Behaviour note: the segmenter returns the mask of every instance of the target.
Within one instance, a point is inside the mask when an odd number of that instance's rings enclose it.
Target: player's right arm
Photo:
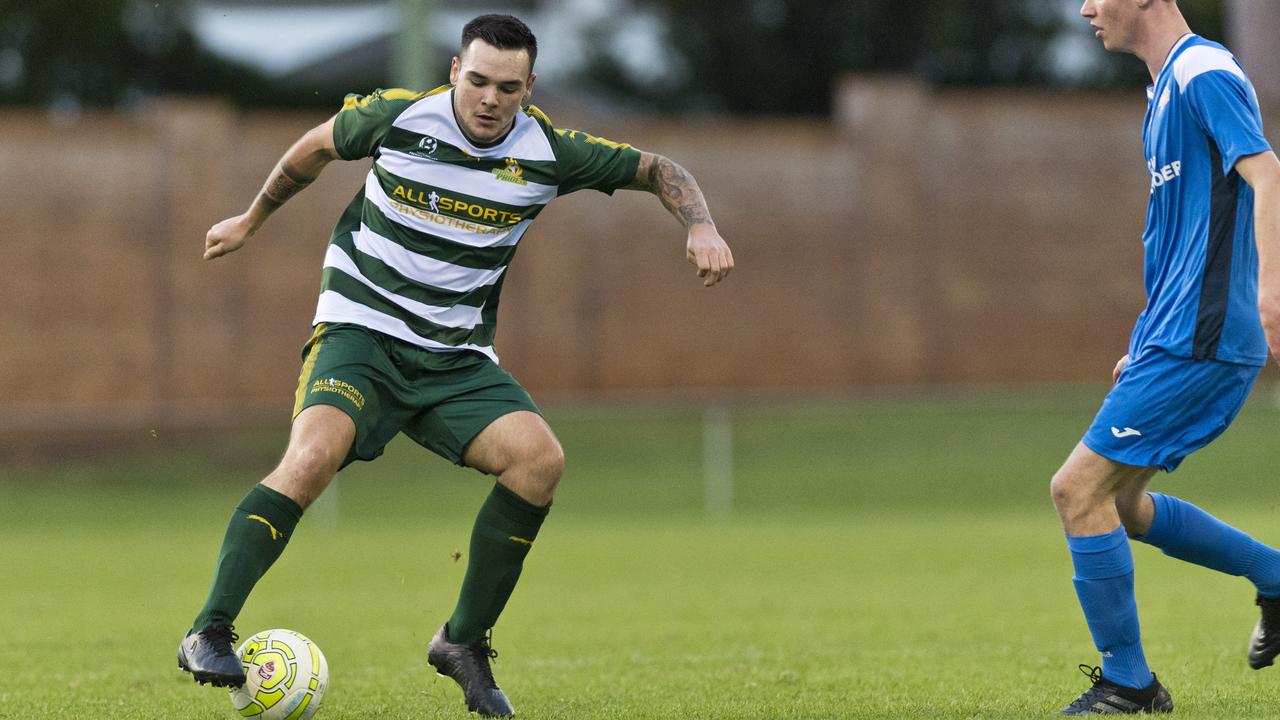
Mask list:
[[[1271,150],[1241,158],[1236,165],[1237,171],[1254,191],[1254,226],[1259,262],[1259,277],[1258,294],[1260,315],[1267,342],[1272,356],[1280,360],[1280,162]]]
[[[239,249],[262,225],[269,215],[316,179],[328,163],[340,158],[335,145],[334,136],[335,117],[310,130],[289,148],[271,172],[259,193],[246,212],[215,224],[206,235],[204,259],[213,259]]]

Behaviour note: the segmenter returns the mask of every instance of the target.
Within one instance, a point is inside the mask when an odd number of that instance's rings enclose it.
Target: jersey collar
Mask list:
[[[1180,50],[1190,41],[1197,36],[1193,33],[1188,32],[1182,35],[1170,49],[1166,56],[1165,60],[1155,82],[1159,82],[1159,77],[1163,75],[1165,71],[1170,65],[1179,53]],[[1147,85],[1147,93],[1149,101],[1154,98],[1155,88],[1155,83]]]

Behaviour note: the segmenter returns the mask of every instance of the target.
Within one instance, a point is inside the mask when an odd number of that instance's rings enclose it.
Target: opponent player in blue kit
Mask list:
[[[1280,553],[1183,500],[1145,490],[1158,470],[1172,472],[1185,457],[1220,435],[1239,411],[1270,352],[1280,358],[1280,164],[1264,137],[1256,93],[1240,65],[1223,46],[1192,34],[1175,0],[1086,0],[1081,9],[1107,50],[1129,52],[1145,62],[1153,79],[1143,131],[1144,157],[1152,182],[1144,234],[1146,305],[1135,326],[1127,353],[1114,367],[1115,384],[1084,437],[1051,481],[1052,498],[1063,523],[1074,566],[1074,584],[1094,643],[1103,656],[1101,669],[1081,665],[1094,684],[1061,712],[1066,715],[1172,711],[1172,698],[1148,667],[1140,641],[1130,538],[1158,547],[1169,556],[1249,579],[1256,587],[1260,613],[1247,658],[1255,670],[1272,664],[1280,649]]]

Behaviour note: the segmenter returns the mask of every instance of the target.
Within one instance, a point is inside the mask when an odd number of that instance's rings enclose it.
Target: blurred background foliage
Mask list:
[[[82,106],[130,107],[157,95],[195,93],[225,95],[246,103],[272,90],[272,82],[251,69],[217,57],[201,47],[190,29],[188,7],[186,2],[131,0],[11,0],[0,8],[0,103],[41,106],[70,111]]]
[[[904,71],[937,85],[1022,85],[1107,87],[1140,85],[1147,81],[1144,66],[1129,57],[1102,53],[1081,17],[1077,0],[922,0],[908,4],[894,0],[723,0],[713,3],[677,0],[596,0],[607,12],[582,29],[583,57],[570,79],[625,106],[643,105],[662,111],[704,111],[746,114],[824,114],[829,111],[833,78],[849,71]],[[197,0],[6,0],[0,4],[0,103],[69,109],[85,106],[131,107],[160,94],[202,93],[226,96],[241,105],[333,105],[330,89],[294,83],[218,56],[201,45],[193,25]],[[1224,24],[1219,0],[1180,0],[1192,27],[1207,37],[1221,38]],[[657,26],[658,50],[654,57],[637,63],[633,43],[623,41],[635,29],[626,19],[640,17]],[[465,11],[550,12],[537,1],[496,8],[466,1]],[[358,89],[390,85],[385,67],[355,81]],[[323,5],[298,5],[298,12],[323,12]],[[433,58],[453,49],[440,47]]]

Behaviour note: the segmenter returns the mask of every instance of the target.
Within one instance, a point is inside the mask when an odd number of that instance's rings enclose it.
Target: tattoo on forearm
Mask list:
[[[649,185],[659,197],[666,208],[686,226],[699,223],[710,223],[711,219],[702,194],[694,178],[683,168],[665,157],[659,157],[651,166],[649,172]]]
[[[283,205],[283,202],[273,199],[266,191],[262,191],[258,197],[259,202],[271,211],[274,211]]]
[[[304,175],[288,165],[281,163],[269,179],[260,196],[261,202],[272,210],[277,209],[299,192],[310,184],[312,180],[306,179]]]

